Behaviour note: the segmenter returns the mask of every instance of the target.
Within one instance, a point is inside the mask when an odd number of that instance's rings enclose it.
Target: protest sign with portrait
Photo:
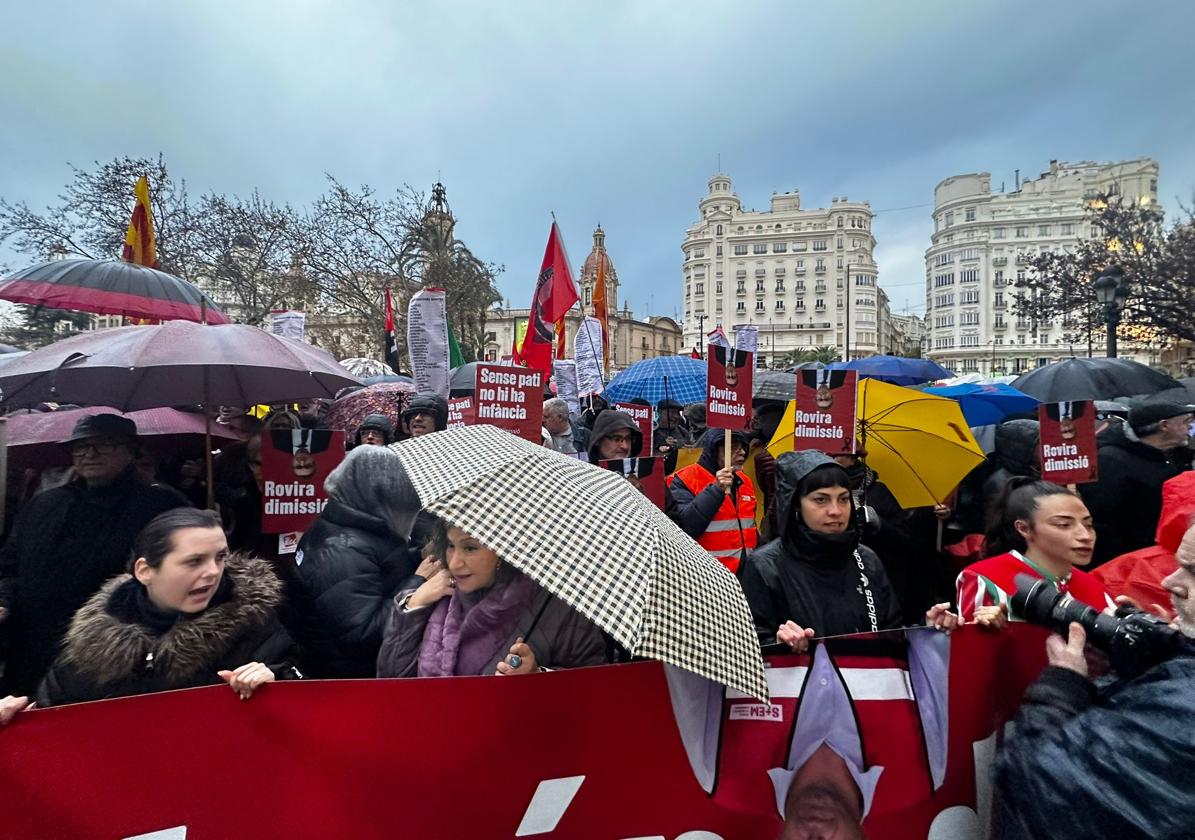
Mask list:
[[[812,449],[832,455],[855,452],[856,446],[856,421],[857,373],[853,371],[833,370],[823,368],[802,370],[798,373],[794,427],[794,450]]]
[[[272,534],[305,531],[323,510],[328,501],[323,482],[345,457],[345,436],[343,431],[324,429],[298,429],[294,430],[275,430],[263,435],[261,449],[263,492],[262,532]]]
[[[708,428],[725,429],[739,431],[747,428],[751,418],[752,385],[754,362],[753,354],[720,345],[710,344],[707,349],[707,384],[706,415]]]
[[[1090,401],[1066,401],[1038,405],[1040,435],[1039,458],[1042,479],[1064,485],[1096,482],[1098,478],[1098,463],[1094,403]]]

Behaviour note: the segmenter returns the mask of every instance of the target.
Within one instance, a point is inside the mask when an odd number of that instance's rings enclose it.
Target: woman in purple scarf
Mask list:
[[[416,589],[398,593],[378,657],[377,677],[413,677],[522,674],[545,670],[596,665],[606,662],[604,638],[594,624],[507,563],[468,533],[439,521],[432,538],[434,552],[446,565]]]

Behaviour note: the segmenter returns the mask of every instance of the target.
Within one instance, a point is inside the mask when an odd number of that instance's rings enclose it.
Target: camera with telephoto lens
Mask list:
[[[1160,618],[1130,607],[1120,607],[1111,615],[1099,611],[1058,590],[1052,582],[1022,573],[1015,577],[1017,589],[1011,600],[1012,609],[1025,620],[1057,632],[1064,637],[1068,636],[1070,622],[1077,622],[1085,629],[1088,641],[1106,654],[1112,667],[1122,678],[1130,679],[1171,658],[1179,652],[1182,642],[1181,635]]]

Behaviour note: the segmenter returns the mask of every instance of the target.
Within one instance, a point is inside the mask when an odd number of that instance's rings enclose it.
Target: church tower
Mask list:
[[[592,300],[593,290],[596,283],[599,260],[604,261],[604,278],[606,286],[607,312],[612,319],[618,309],[618,280],[616,271],[605,247],[605,233],[599,224],[593,234],[593,247],[585,261],[578,280],[584,314],[593,315]]]

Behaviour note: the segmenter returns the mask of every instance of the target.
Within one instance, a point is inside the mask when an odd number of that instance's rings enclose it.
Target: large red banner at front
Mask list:
[[[221,686],[27,712],[0,733],[0,838],[128,838],[150,833],[189,840],[235,837],[474,838],[533,836],[568,838],[775,838],[784,828],[776,798],[798,799],[802,773],[790,782],[783,774],[804,745],[826,742],[840,752],[857,736],[859,766],[850,769],[863,790],[863,830],[871,840],[985,837],[991,798],[987,781],[997,733],[1043,664],[1042,630],[1021,624],[999,634],[964,627],[948,640],[930,631],[897,632],[829,641],[810,656],[769,657],[770,702],[732,695],[714,703],[703,738],[675,719],[664,667],[655,661],[517,677],[274,683],[246,703]],[[709,794],[698,784],[690,759],[715,767]],[[838,717],[828,725],[805,725],[830,710]]]

